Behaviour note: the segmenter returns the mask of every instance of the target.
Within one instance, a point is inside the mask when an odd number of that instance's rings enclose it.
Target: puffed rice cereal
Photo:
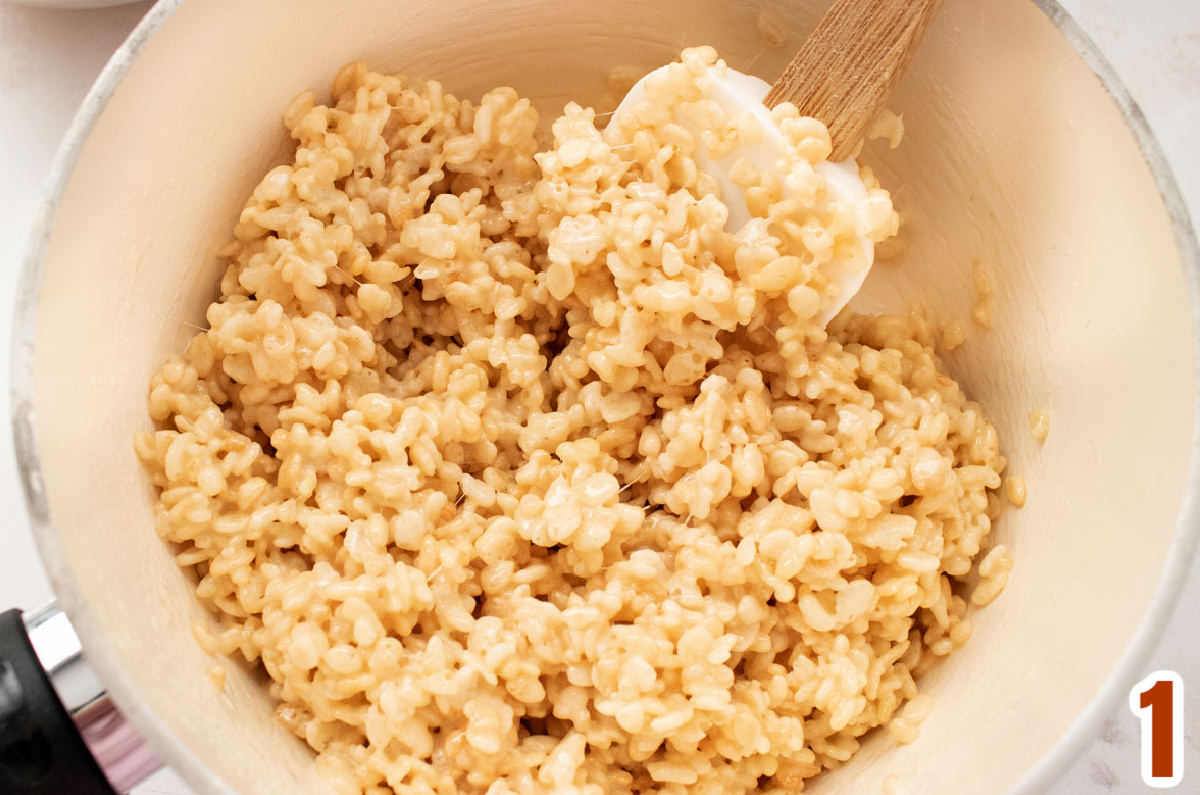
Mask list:
[[[978,566],[992,529],[987,507],[1005,466],[994,427],[942,367],[934,350],[942,328],[919,310],[880,318],[842,312],[825,330],[812,321],[830,294],[821,263],[857,256],[859,234],[881,241],[897,228],[888,195],[865,169],[871,228],[856,227],[857,209],[830,202],[814,165],[831,152],[826,128],[784,103],[773,111],[795,146],[781,173],[747,177],[753,221],[732,231],[715,181],[697,170],[694,153],[731,147],[748,131],[699,98],[698,84],[724,65],[710,48],[694,48],[652,83],[643,104],[602,132],[592,110],[568,104],[543,147],[533,106],[506,87],[471,104],[441,89],[349,65],[336,76],[329,105],[303,93],[283,113],[296,156],[265,174],[241,214],[206,329],[152,378],[148,411],[160,429],[137,436],[136,447],[159,491],[156,528],[198,578],[196,592],[215,620],[197,636],[266,670],[282,721],[316,751],[318,767],[339,793],[797,792],[808,778],[851,759],[862,736],[913,703],[894,733],[907,743],[932,705],[913,678],[970,637],[966,585],[982,567],[978,604],[993,600],[1007,578],[1012,556],[999,546]],[[672,110],[706,118],[708,132],[696,139],[672,121]]]

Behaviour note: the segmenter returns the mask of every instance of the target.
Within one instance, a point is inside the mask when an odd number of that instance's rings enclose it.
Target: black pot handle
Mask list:
[[[112,795],[133,786],[161,766],[109,700],[98,680],[84,662],[76,635],[63,614],[52,607],[27,617],[17,609],[0,614],[0,793],[11,795]]]

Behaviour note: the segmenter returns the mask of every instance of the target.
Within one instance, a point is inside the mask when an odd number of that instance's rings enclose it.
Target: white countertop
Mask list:
[[[0,0],[0,195],[0,305],[11,309],[24,241],[44,179],[61,138],[77,106],[106,60],[151,3],[88,10],[55,10],[12,5]],[[1200,3],[1195,0],[1060,0],[1106,53],[1147,116],[1174,169],[1194,219],[1200,220],[1200,149],[1194,140],[1200,121]],[[9,423],[0,423],[0,501],[8,515],[0,535],[0,607],[33,608],[53,598],[33,547],[15,473]],[[1163,668],[1177,670],[1191,690],[1186,697],[1185,779],[1178,792],[1200,791],[1200,566],[1195,563],[1181,605],[1144,673]],[[1150,792],[1138,776],[1138,723],[1122,705],[1103,733],[1051,791],[1055,795]],[[0,417],[8,417],[9,319],[0,323]],[[166,771],[135,790],[140,795],[187,795],[188,789]]]

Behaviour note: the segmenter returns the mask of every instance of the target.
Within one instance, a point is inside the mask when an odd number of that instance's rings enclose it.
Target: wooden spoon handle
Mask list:
[[[803,115],[815,117],[828,125],[833,145],[832,160],[838,161],[850,156],[856,143],[864,136],[875,117],[883,108],[943,0],[836,0],[771,89],[764,101],[768,108],[785,101],[793,101]]]

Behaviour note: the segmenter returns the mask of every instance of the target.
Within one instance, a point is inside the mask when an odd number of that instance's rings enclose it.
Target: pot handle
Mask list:
[[[25,616],[17,609],[0,614],[0,792],[15,795],[108,795],[127,791],[162,766],[108,697],[98,678],[83,659],[81,644],[65,615],[53,605]]]

